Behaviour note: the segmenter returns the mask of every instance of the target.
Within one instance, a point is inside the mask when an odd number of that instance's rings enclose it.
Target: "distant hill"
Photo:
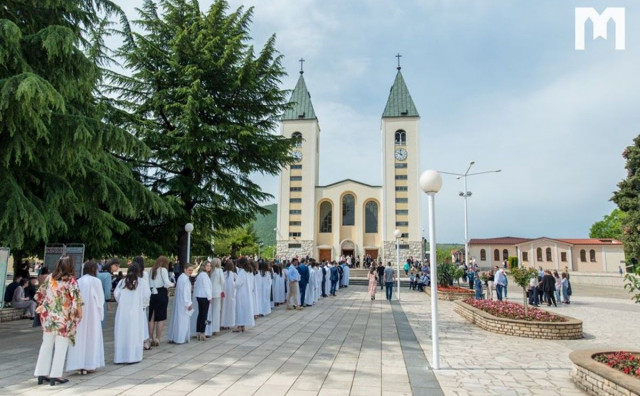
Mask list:
[[[276,237],[274,229],[276,226],[277,222],[276,218],[277,214],[277,204],[272,204],[263,207],[271,212],[266,215],[259,215],[253,224],[254,228],[259,239],[265,246],[276,246]]]

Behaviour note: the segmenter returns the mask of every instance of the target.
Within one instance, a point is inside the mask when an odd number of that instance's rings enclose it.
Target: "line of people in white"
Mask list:
[[[331,268],[337,266],[326,263],[318,264],[312,259],[307,267],[304,262],[299,267],[296,259],[286,268],[260,260],[256,262],[245,257],[237,260],[225,259],[223,263],[217,258],[200,266],[193,288],[191,278],[194,268],[188,263],[177,280],[175,288],[175,300],[168,335],[169,343],[181,344],[188,342],[194,335],[199,340],[205,340],[223,330],[231,329],[235,332],[242,332],[256,325],[256,318],[269,315],[274,307],[287,303],[292,307],[311,306],[330,293],[331,282],[337,283]],[[151,339],[151,345],[158,345],[162,327],[157,320],[164,320],[162,308],[151,296],[163,296],[158,291],[156,279],[164,277],[166,264],[162,255],[152,270],[153,279],[150,283],[141,258],[133,262],[126,275],[115,288],[113,293],[118,304],[115,316],[114,335],[114,363],[133,363],[141,361],[146,344]],[[66,371],[79,370],[82,375],[105,365],[102,329],[105,313],[103,307],[105,299],[101,282],[93,271],[81,277],[78,282],[84,314],[78,327],[75,346],[69,349]],[[152,304],[148,321],[146,314],[151,299]]]

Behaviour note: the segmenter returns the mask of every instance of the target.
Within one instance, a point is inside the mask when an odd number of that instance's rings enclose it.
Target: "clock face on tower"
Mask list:
[[[402,161],[406,160],[408,154],[406,149],[402,148],[400,148],[395,151],[395,157],[397,160]]]
[[[296,162],[300,162],[302,159],[302,153],[299,151],[296,150],[292,152],[292,155],[296,161]]]

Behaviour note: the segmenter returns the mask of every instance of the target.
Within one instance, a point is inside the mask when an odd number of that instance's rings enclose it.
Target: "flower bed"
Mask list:
[[[592,395],[612,395],[617,396],[640,395],[640,376],[638,372],[640,365],[640,351],[627,352],[600,350],[579,350],[571,353],[569,357],[573,364],[573,368],[571,376],[577,386]]]
[[[603,363],[612,368],[619,370],[626,374],[640,378],[640,356],[634,354],[629,352],[619,351],[618,352],[606,353],[596,355],[592,358],[597,361]]]
[[[438,285],[438,300],[443,300],[450,301],[461,300],[469,297],[474,295],[474,291],[469,289],[458,287],[457,286],[443,287]],[[431,295],[431,290],[430,286],[425,288],[426,295]]]
[[[496,317],[514,319],[529,321],[552,322],[563,322],[567,320],[565,318],[537,308],[529,307],[526,316],[525,313],[524,306],[521,304],[506,301],[490,300],[477,300],[470,298],[464,300],[464,302],[473,306]]]
[[[582,321],[561,315],[541,314],[541,317],[554,317],[556,321],[545,321],[537,320],[537,313],[534,313],[534,320],[515,319],[503,316],[496,316],[479,308],[476,308],[473,304],[477,300],[467,299],[462,301],[456,301],[454,311],[481,328],[492,332],[509,335],[532,338],[551,339],[579,339],[583,337],[582,326]],[[512,315],[504,312],[514,311],[513,316],[519,316],[514,312],[519,312],[517,307],[510,308],[502,308],[502,315]],[[500,308],[495,309],[500,313]],[[520,304],[510,303],[516,305]]]

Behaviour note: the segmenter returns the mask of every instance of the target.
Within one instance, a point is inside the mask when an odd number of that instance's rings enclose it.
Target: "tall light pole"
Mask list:
[[[429,233],[430,255],[430,276],[431,298],[432,326],[432,354],[433,368],[437,370],[440,368],[439,359],[438,329],[437,322],[438,313],[437,302],[437,263],[435,231],[435,195],[440,189],[442,185],[442,179],[439,173],[434,170],[428,170],[423,172],[420,178],[420,185],[422,189],[427,195],[428,199],[429,217]]]
[[[187,223],[184,228],[184,229],[187,233],[188,237],[187,244],[187,256],[186,263],[190,263],[190,251],[191,237],[191,233],[194,229],[194,225],[191,223]]]
[[[467,188],[467,178],[472,176],[489,173],[497,173],[501,172],[501,169],[480,172],[474,173],[469,173],[470,169],[476,163],[473,161],[471,161],[465,173],[461,174],[460,173],[442,172],[439,173],[452,175],[457,176],[457,179],[463,179],[464,183],[464,191],[459,193],[460,197],[464,198],[464,222],[465,256],[464,262],[468,265],[469,263],[469,249],[468,242],[469,244],[468,231],[468,211],[467,200],[472,194]]]
[[[396,261],[397,283],[397,299],[399,302],[400,298],[400,275],[399,254],[399,239],[403,233],[399,230],[397,228],[394,232],[394,236],[396,240]]]

